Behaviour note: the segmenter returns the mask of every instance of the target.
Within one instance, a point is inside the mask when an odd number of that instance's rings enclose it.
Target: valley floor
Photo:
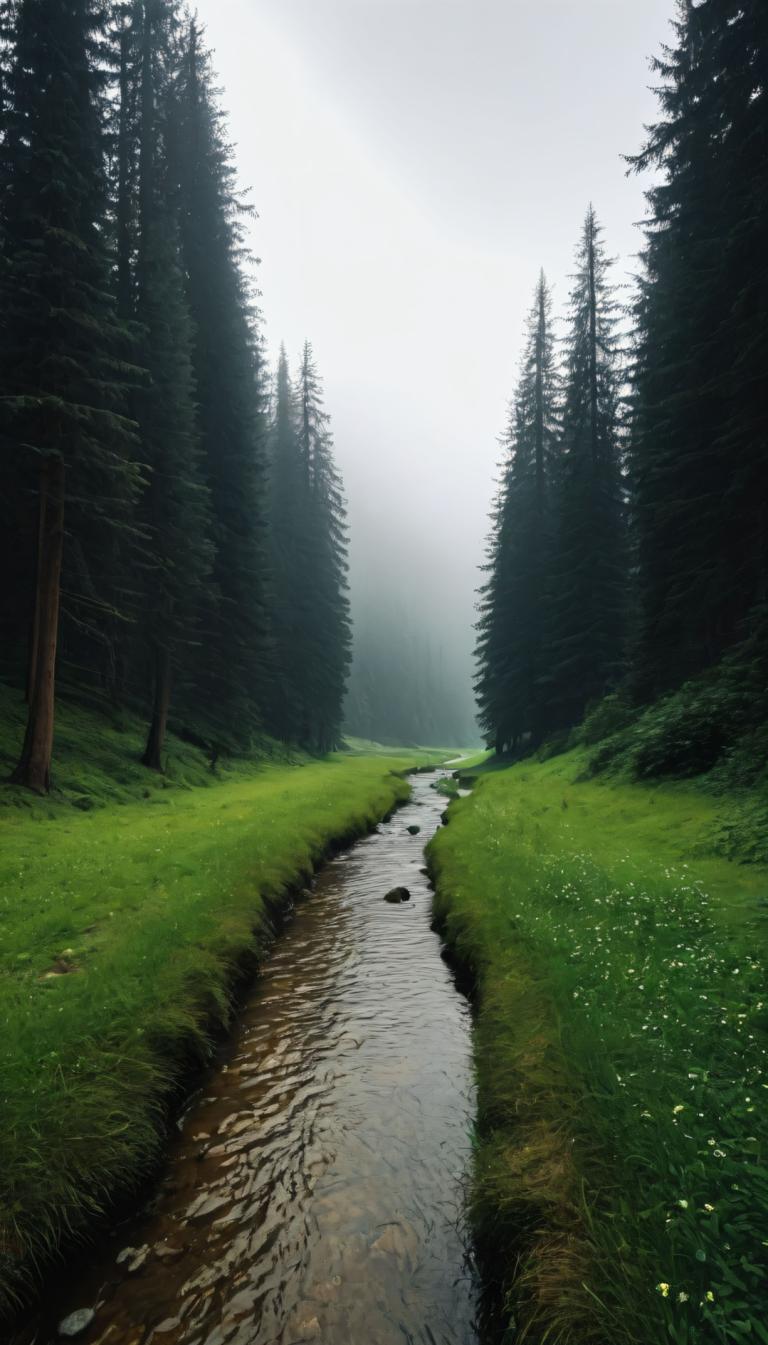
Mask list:
[[[452,805],[448,825],[430,847],[438,917],[455,954],[476,975],[478,1011],[476,1047],[480,1095],[479,1139],[473,1197],[481,1249],[505,1299],[508,1340],[636,1345],[768,1342],[768,1164],[767,1086],[766,867],[740,865],[717,856],[724,805],[694,788],[580,780],[584,758],[573,752],[545,763],[528,762],[479,776],[473,796]]]
[[[37,799],[6,786],[1,794],[0,911],[0,1136],[0,1303],[7,1309],[29,1284],[32,1267],[90,1224],[109,1201],[140,1183],[161,1152],[169,1107],[195,1062],[207,1058],[214,1029],[228,1020],[237,973],[254,965],[270,939],[270,917],[289,890],[305,882],[330,847],[369,829],[409,793],[400,773],[430,760],[430,753],[337,754],[322,761],[244,761],[216,779],[201,754],[175,741],[169,744],[178,782],[173,786],[135,764],[139,732],[128,724],[119,732],[79,710],[60,717],[59,790],[49,799]]]

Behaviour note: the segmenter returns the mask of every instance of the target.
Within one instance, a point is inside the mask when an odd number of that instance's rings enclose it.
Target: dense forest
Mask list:
[[[245,226],[251,205],[240,195],[209,54],[197,23],[177,0],[2,0],[0,15],[0,503],[2,677],[27,691],[28,725],[15,779],[41,792],[49,788],[56,698],[61,690],[82,701],[142,712],[146,718],[145,764],[160,771],[168,720],[216,755],[268,734],[319,752],[338,744],[351,643],[344,498],[313,350],[306,345],[293,380],[284,354],[274,379],[267,365]]]
[[[636,764],[644,771],[695,772],[709,768],[725,751],[766,724],[768,656],[767,401],[766,397],[768,274],[764,212],[768,189],[768,126],[765,98],[768,9],[762,1],[680,6],[673,41],[653,64],[661,112],[640,153],[628,160],[628,172],[651,171],[640,273],[628,304],[617,284],[595,210],[590,205],[578,244],[564,341],[557,340],[547,280],[540,277],[527,325],[520,377],[510,410],[479,615],[477,697],[485,738],[498,752],[528,750],[569,731],[589,712],[594,739],[621,736],[651,704],[658,707]]]

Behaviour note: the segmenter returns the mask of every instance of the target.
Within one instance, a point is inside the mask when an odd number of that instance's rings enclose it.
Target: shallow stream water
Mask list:
[[[412,777],[413,799],[371,835],[325,866],[279,938],[245,1006],[224,1058],[182,1118],[160,1185],[143,1213],[118,1229],[23,1339],[31,1345],[59,1341],[58,1324],[78,1310],[95,1310],[94,1320],[75,1339],[82,1345],[288,1345],[315,1340],[331,1345],[475,1345],[478,1289],[463,1206],[474,1106],[469,1004],[457,990],[430,923],[430,892],[422,870],[424,845],[440,823],[446,800],[431,787],[443,772]],[[386,904],[384,894],[401,883],[411,890],[410,903]]]

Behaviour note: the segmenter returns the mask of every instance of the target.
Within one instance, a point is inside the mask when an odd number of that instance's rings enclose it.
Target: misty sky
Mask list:
[[[471,654],[474,597],[507,402],[513,390],[523,322],[538,271],[544,265],[559,305],[566,299],[574,246],[588,202],[594,200],[620,280],[631,270],[643,211],[642,182],[626,175],[620,155],[636,151],[655,112],[648,61],[667,38],[675,0],[197,0],[213,48],[242,178],[260,215],[254,227],[267,339],[273,354],[283,339],[294,358],[306,336],[313,342],[325,386],[350,507],[354,585],[359,599],[382,586],[434,611],[449,647]]]

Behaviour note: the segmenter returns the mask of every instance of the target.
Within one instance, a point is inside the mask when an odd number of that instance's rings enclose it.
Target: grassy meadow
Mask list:
[[[436,884],[436,912],[457,955],[476,972],[479,1007],[476,1042],[480,1095],[480,1124],[473,1197],[480,1240],[507,1300],[508,1339],[609,1345],[730,1345],[768,1341],[768,1096],[766,938],[768,871],[728,861],[717,854],[723,805],[690,785],[643,786],[581,779],[586,758],[576,751],[545,763],[529,762],[479,776],[475,795],[452,805],[449,826],[437,835],[429,851]]]
[[[29,1282],[31,1270],[72,1235],[87,1227],[115,1194],[125,1192],[146,1174],[161,1150],[170,1101],[193,1063],[207,1057],[212,1029],[228,1020],[237,971],[257,958],[269,939],[270,910],[289,887],[305,880],[331,844],[366,831],[409,792],[399,773],[430,758],[428,753],[339,754],[323,759],[240,761],[213,777],[203,754],[173,739],[167,780],[150,774],[135,761],[141,726],[65,709],[60,717],[55,791],[44,800],[5,786],[0,789],[0,1014],[3,1029],[0,1047],[0,1300],[7,1309]],[[1,769],[17,741],[20,707],[13,703],[0,740]]]

